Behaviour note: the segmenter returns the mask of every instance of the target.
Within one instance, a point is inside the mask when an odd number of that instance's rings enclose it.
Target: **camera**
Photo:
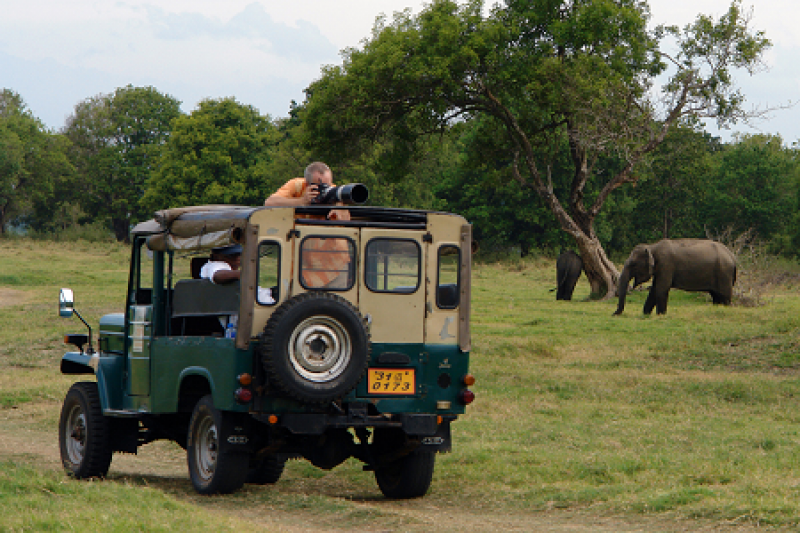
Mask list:
[[[369,199],[369,193],[368,189],[364,184],[356,183],[339,186],[333,186],[323,183],[317,183],[318,195],[312,203],[319,204],[328,205],[340,202],[346,205],[358,205],[363,204]]]

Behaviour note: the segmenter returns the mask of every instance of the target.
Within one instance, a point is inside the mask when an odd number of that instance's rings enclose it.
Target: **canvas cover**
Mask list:
[[[242,242],[243,231],[250,215],[257,208],[241,206],[219,205],[207,205],[167,209],[156,212],[153,219],[138,224],[132,231],[132,235],[147,235],[147,247],[155,251],[195,251]]]

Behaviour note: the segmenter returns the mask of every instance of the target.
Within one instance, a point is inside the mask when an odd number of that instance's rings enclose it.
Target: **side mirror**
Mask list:
[[[74,310],[74,300],[73,291],[68,288],[62,288],[60,292],[59,299],[59,316],[64,317],[72,317]]]

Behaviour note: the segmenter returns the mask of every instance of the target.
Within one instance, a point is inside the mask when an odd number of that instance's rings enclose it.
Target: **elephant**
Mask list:
[[[712,297],[714,304],[730,305],[737,272],[736,259],[732,252],[723,244],[711,240],[697,239],[665,239],[653,244],[640,244],[635,247],[626,261],[619,279],[618,288],[619,303],[614,315],[620,315],[623,311],[630,278],[634,279],[634,288],[652,278],[653,282],[644,305],[643,313],[649,315],[655,306],[658,314],[666,314],[669,290],[673,288],[689,291],[708,292]]]
[[[577,282],[581,274],[583,267],[583,262],[581,257],[573,251],[569,250],[562,252],[559,256],[556,263],[557,275],[557,300],[571,300]]]

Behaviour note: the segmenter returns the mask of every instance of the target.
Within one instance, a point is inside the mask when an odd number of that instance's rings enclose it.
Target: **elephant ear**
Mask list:
[[[649,247],[647,247],[646,250],[647,258],[648,272],[648,276],[649,278],[653,276],[655,264],[655,259]]]

